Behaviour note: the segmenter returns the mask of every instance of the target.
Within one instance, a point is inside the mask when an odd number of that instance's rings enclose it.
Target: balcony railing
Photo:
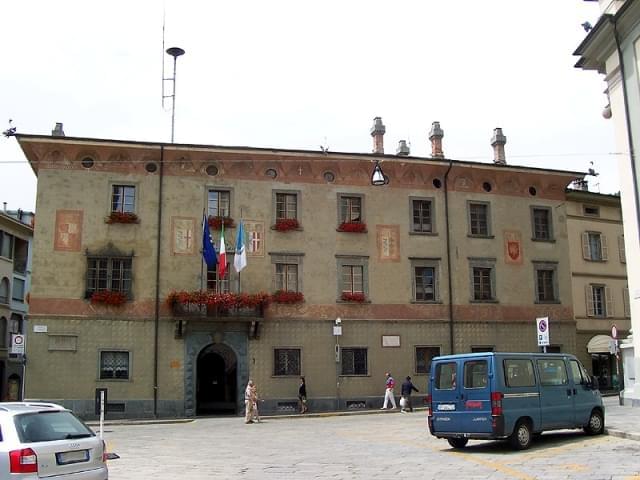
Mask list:
[[[229,319],[227,318],[247,319],[264,318],[264,304],[248,307],[226,307],[219,305],[209,305],[197,303],[189,303],[175,303],[171,306],[174,317],[203,318],[211,319],[222,318]]]

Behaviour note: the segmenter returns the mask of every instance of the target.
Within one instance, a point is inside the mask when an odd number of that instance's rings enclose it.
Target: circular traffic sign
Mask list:
[[[611,327],[611,335],[613,339],[616,339],[617,337],[617,328],[615,324]]]
[[[22,345],[24,341],[24,337],[21,335],[16,335],[14,338],[14,345]]]
[[[547,324],[545,320],[544,319],[540,321],[538,327],[540,331],[541,332],[545,332],[547,328]]]

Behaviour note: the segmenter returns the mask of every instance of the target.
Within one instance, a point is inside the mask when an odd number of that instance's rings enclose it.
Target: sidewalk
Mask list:
[[[623,406],[619,405],[619,396],[603,397],[605,408],[605,423],[606,433],[613,436],[640,441],[640,408],[627,405]]]
[[[640,408],[628,405],[624,406],[619,405],[619,400],[618,396],[603,397],[605,408],[605,424],[606,434],[613,436],[640,441]],[[261,416],[262,419],[275,420],[289,420],[305,418],[316,418],[353,415],[386,414],[400,414],[398,409],[382,411],[378,409],[368,409],[370,410],[324,412],[304,414]],[[130,425],[186,423],[196,420],[196,418],[171,418],[167,419],[114,420],[105,421],[104,425]],[[414,408],[414,415],[426,415],[426,408]],[[100,425],[95,420],[86,423],[94,428]]]

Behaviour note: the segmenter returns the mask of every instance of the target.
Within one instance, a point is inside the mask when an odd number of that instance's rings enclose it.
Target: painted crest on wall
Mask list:
[[[521,235],[519,231],[506,231],[505,229],[504,234],[505,256],[505,263],[510,264],[515,264],[519,265],[523,263],[523,259],[522,244]]]
[[[376,228],[378,260],[382,262],[400,262],[400,248],[399,225],[377,225]]]
[[[172,255],[191,255],[195,254],[195,225],[196,219],[191,217],[171,217],[172,227]]]
[[[57,210],[56,215],[54,243],[54,250],[59,251],[77,252],[81,250],[83,215],[83,211],[79,210]]]
[[[245,231],[247,236],[246,239],[247,242],[246,247],[247,256],[262,257],[265,255],[265,226],[263,221],[244,220]]]

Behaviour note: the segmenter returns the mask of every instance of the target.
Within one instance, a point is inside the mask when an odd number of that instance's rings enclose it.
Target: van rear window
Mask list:
[[[464,389],[470,389],[485,388],[487,385],[487,360],[474,360],[464,362]]]
[[[451,390],[456,388],[456,362],[447,362],[445,363],[439,363],[436,365],[435,376],[435,388],[445,390]]]
[[[504,366],[505,384],[509,387],[526,387],[535,386],[536,383],[532,361],[527,359],[504,359]]]
[[[562,359],[538,359],[537,362],[538,369],[540,376],[541,385],[568,385],[568,377],[564,362]]]

